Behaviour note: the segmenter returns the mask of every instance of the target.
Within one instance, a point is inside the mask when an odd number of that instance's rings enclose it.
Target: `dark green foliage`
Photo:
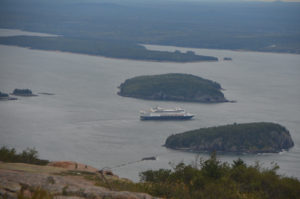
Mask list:
[[[123,96],[140,98],[144,99],[159,100],[185,101],[204,102],[208,103],[211,102],[225,102],[226,100],[222,92],[220,91],[221,87],[218,83],[196,76],[188,74],[184,74],[170,73],[171,74],[154,75],[144,76],[140,76],[128,79],[120,85],[120,90],[119,95]]]
[[[171,172],[171,170],[161,169],[160,169],[157,171],[149,170],[144,172],[141,176],[141,180],[144,181],[159,182],[164,182],[169,176]]]
[[[6,162],[19,163],[25,163],[41,165],[45,165],[49,163],[49,161],[47,160],[43,160],[38,158],[38,152],[33,148],[27,148],[27,149],[22,151],[22,153],[17,153],[15,149],[14,148],[10,149],[4,146],[0,150],[0,161]]]
[[[222,177],[224,171],[222,171],[221,167],[221,163],[216,157],[216,152],[212,153],[211,158],[206,161],[202,163],[201,168],[202,166],[203,175],[210,178],[214,179],[218,179]],[[225,165],[222,166],[225,168]]]
[[[182,149],[196,151],[210,151],[237,152],[239,153],[244,152],[249,153],[272,152],[278,152],[284,149],[288,149],[294,145],[290,135],[287,129],[281,125],[272,123],[261,122],[259,123],[236,124],[214,127],[207,128],[203,128],[174,135],[169,136],[166,141],[165,146],[170,148],[177,149]]]
[[[299,180],[292,178],[282,177],[277,174],[276,175],[277,165],[270,169],[262,169],[259,165],[247,166],[241,159],[235,160],[232,166],[226,163],[221,163],[216,157],[214,152],[209,160],[199,162],[199,168],[194,167],[181,163],[176,166],[172,172],[171,170],[145,171],[140,174],[142,182],[148,185],[148,193],[156,196],[170,198],[200,199],[204,198],[243,199],[253,198],[260,199],[292,199],[300,197],[300,184]]]
[[[14,89],[13,94],[16,95],[32,95],[32,91],[29,89]]]
[[[109,187],[114,190],[125,191],[144,192],[157,197],[172,199],[260,199],[293,199],[300,198],[300,183],[298,179],[288,177],[284,177],[277,174],[278,165],[275,165],[270,169],[263,168],[257,163],[254,165],[247,165],[240,159],[234,161],[233,164],[223,163],[216,158],[216,153],[212,153],[210,158],[206,160],[201,159],[194,161],[193,166],[180,163],[171,167],[174,169],[168,169],[150,170],[140,173],[141,182],[135,183],[129,181],[117,179],[108,179]],[[96,185],[108,187],[107,182],[96,176],[89,176],[88,179],[96,181]]]
[[[242,159],[238,158],[238,159],[233,161],[233,163],[232,167],[234,168],[239,167],[246,166],[246,165]]]
[[[16,45],[24,47],[29,47],[34,49],[51,50],[56,50],[68,52],[87,54],[92,55],[96,55],[114,58],[119,58],[140,60],[153,61],[185,62],[208,61],[219,61],[216,57],[196,55],[196,54],[190,52],[184,53],[178,52],[174,52],[156,51],[148,50],[144,47],[139,45],[126,42],[116,41],[92,40],[76,38],[56,37],[44,37],[22,36],[18,36],[14,37],[6,37],[0,38],[0,43],[8,45]]]

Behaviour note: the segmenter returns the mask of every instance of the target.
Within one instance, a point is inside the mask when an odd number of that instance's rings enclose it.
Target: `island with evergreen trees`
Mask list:
[[[221,90],[222,89],[220,84],[216,82],[199,77],[194,75],[188,74],[172,73],[167,74],[140,76],[128,79],[123,83],[119,86],[119,90],[118,94],[121,96],[128,97],[151,100],[178,101],[194,102],[211,103],[228,102]]]
[[[8,98],[10,96],[6,93],[4,93],[0,92],[0,98]]]
[[[31,93],[33,92],[29,89],[14,89],[13,93],[11,94],[18,96],[26,96],[24,97],[31,96],[36,96],[38,95]]]
[[[206,128],[202,128],[169,136],[166,140],[165,145],[168,148],[196,152],[216,151],[221,152],[246,153],[277,153],[283,150],[287,150],[295,145],[294,144],[289,132],[285,127],[275,123],[258,122],[254,123],[235,124]]]
[[[232,61],[232,58],[230,57],[224,57],[223,60],[226,61]]]
[[[4,93],[0,91],[0,101],[15,100],[17,100],[17,98],[11,97],[8,95],[10,94]]]

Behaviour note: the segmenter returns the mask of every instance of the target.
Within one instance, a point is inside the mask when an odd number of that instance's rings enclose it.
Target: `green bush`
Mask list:
[[[20,153],[17,153],[15,149],[13,148],[10,149],[4,146],[0,149],[0,161],[6,162],[21,163],[25,163],[41,165],[45,165],[49,163],[49,161],[47,160],[39,159],[38,156],[38,152],[33,148],[28,148]]]
[[[262,168],[258,162],[253,165],[246,165],[242,159],[237,159],[231,164],[222,162],[218,160],[216,154],[212,153],[210,158],[206,160],[198,159],[191,165],[180,163],[176,165],[171,165],[172,169],[168,169],[150,170],[140,173],[140,182],[138,183],[115,179],[108,179],[109,186],[112,190],[119,191],[125,191],[142,192],[147,193],[153,196],[170,199],[246,199],[293,199],[300,198],[300,183],[298,179],[278,175],[277,171],[279,167],[275,164],[272,168]],[[95,176],[88,179],[96,181],[96,185],[108,187],[107,182],[100,178]]]
[[[145,171],[140,174],[142,183],[146,184],[151,188],[148,193],[161,197],[170,198],[200,199],[205,198],[216,199],[220,198],[225,199],[248,199],[252,198],[259,199],[289,199],[300,198],[300,183],[298,179],[279,176],[276,172],[279,167],[276,165],[269,169],[261,168],[259,164],[255,164],[254,166],[248,166],[240,159],[234,161],[232,165],[225,163],[221,163],[217,158],[215,153],[212,153],[211,157],[207,161],[200,160],[195,166],[187,165],[180,163],[171,170]]]

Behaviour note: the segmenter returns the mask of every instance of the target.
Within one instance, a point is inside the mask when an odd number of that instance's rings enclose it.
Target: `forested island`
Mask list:
[[[230,57],[224,57],[223,60],[226,61],[232,61],[232,58]]]
[[[4,93],[0,92],[0,98],[8,98],[10,96],[6,93]]]
[[[221,86],[219,83],[209,80],[194,75],[188,74],[171,73],[167,74],[140,76],[128,79],[123,83],[119,87],[120,91],[118,93],[120,96],[137,98],[151,100],[178,101],[194,102],[211,103],[228,102],[224,95],[221,91]]]
[[[274,123],[260,122],[256,123],[234,124],[207,128],[203,128],[173,135],[170,136],[166,139],[165,146],[172,149],[191,151],[196,152],[215,151],[222,152],[245,153],[276,153],[290,148],[294,146],[294,144],[289,132],[286,128],[278,124]]]
[[[34,95],[30,89],[14,89],[13,93],[11,94],[18,96],[26,96],[24,97],[33,96],[37,96],[35,93]]]
[[[8,95],[10,94],[4,93],[0,91],[0,101],[15,100],[17,100],[17,98],[11,97]]]
[[[15,45],[23,47],[28,47],[34,49],[49,50],[53,50],[57,51],[77,53],[101,56],[112,58],[130,59],[137,60],[151,61],[168,62],[181,62],[183,63],[188,62],[211,61],[218,61],[218,58],[211,56],[196,55],[193,51],[188,51],[184,53],[177,51],[173,52],[161,51],[147,50],[144,46],[127,42],[121,41],[115,41],[95,40],[75,38],[57,37],[48,37],[26,36],[15,36],[13,37],[0,37],[0,44],[11,45]]]

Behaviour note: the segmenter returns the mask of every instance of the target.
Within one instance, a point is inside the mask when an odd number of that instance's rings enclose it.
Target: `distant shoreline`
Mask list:
[[[118,58],[106,56],[101,55],[97,55],[82,53],[73,52],[67,51],[55,50],[39,49],[35,48],[27,47],[17,45],[13,45],[1,44],[0,42],[0,46],[11,47],[17,47],[26,49],[31,50],[36,50],[48,52],[61,53],[65,53],[73,55],[82,55],[95,57],[99,57],[109,59],[124,60],[135,61],[148,62],[153,63],[151,62],[158,63],[164,63],[181,64],[195,63],[212,62],[219,62],[217,61],[199,61],[181,62],[167,61],[151,60],[129,59],[131,58]],[[1,35],[0,37],[1,39]]]
[[[61,37],[48,37],[26,36],[10,36],[6,37],[0,37],[0,44],[11,46],[25,47],[30,49],[47,50],[92,55],[105,57],[112,58],[133,60],[142,61],[167,62],[180,63],[200,62],[207,61],[219,61],[218,57],[200,55],[196,54],[192,51],[183,52],[177,51],[173,52],[165,51],[149,50],[143,46],[138,44],[132,43],[120,43],[116,41],[112,42],[103,40],[90,40],[81,38]]]
[[[194,50],[192,49],[199,50],[208,50],[229,51],[234,52],[257,53],[275,54],[285,54],[296,55],[300,55],[300,52],[286,52],[266,51],[253,50],[243,49],[235,49],[213,48],[202,48],[182,46],[165,45],[155,44],[139,44],[142,45],[148,49],[150,49],[150,50],[152,49],[147,47],[151,47],[151,46],[155,48],[158,47],[167,47],[177,49]]]
[[[39,49],[17,45],[13,45],[1,44],[0,42],[0,46],[11,47],[16,47],[31,50],[35,50],[47,52],[60,53],[64,53],[74,55],[81,55],[88,56],[97,57],[115,60],[121,60],[136,61],[154,63],[167,63],[180,64],[199,63],[204,63],[217,62],[215,61],[204,61],[184,62],[179,62],[150,60],[128,59],[130,58],[117,58],[100,55],[96,55],[90,54],[71,52],[67,51],[55,50]],[[168,47],[181,48],[185,48],[203,50],[208,50],[227,51],[235,52],[248,53],[255,53],[274,54],[294,55],[300,55],[300,53],[280,52],[273,52],[259,51],[241,50],[223,49],[219,49],[199,48],[186,47],[174,46],[165,46]],[[164,46],[166,45],[147,44],[145,45],[158,46]],[[231,101],[229,99],[229,102],[236,102],[235,100]]]

